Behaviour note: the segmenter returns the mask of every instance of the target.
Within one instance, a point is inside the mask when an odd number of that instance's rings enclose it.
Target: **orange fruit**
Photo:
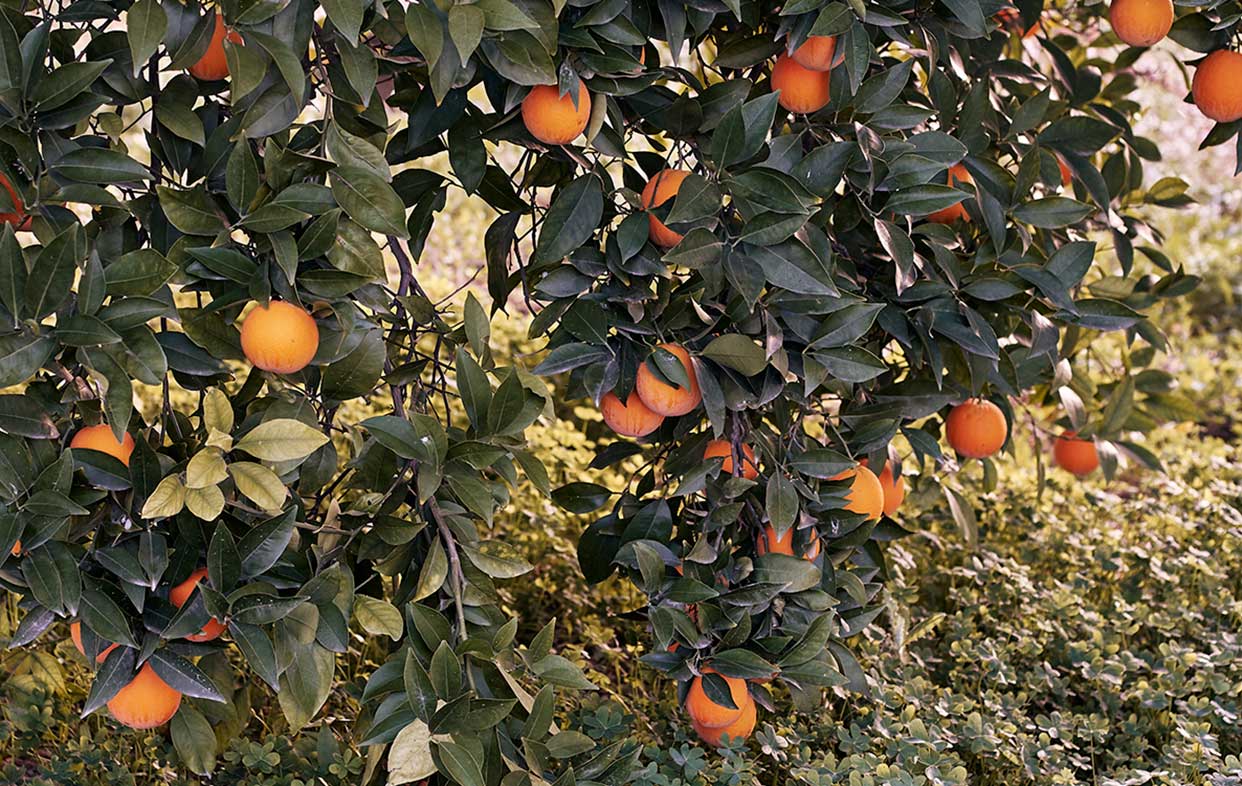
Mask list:
[[[107,704],[110,713],[119,722],[133,729],[151,729],[162,725],[171,719],[179,707],[183,695],[175,690],[156,674],[150,664],[145,663],[131,682],[120,690]]]
[[[135,445],[132,435],[125,433],[122,440],[118,442],[113,434],[111,427],[105,424],[86,426],[79,430],[70,441],[69,447],[75,449],[89,449],[108,454],[127,466]]]
[[[250,311],[243,322],[241,329],[241,344],[246,358],[255,366],[263,370],[283,374],[290,374],[301,370],[309,364],[316,354],[319,344],[319,332],[314,319],[305,309],[286,301],[271,301],[268,306],[259,305]]]
[[[757,709],[754,701],[748,697],[748,701],[741,707],[741,711],[737,719],[725,726],[714,728],[705,726],[692,719],[692,727],[704,742],[715,747],[723,745],[726,736],[731,740],[746,739],[753,732],[757,719]]]
[[[658,347],[671,353],[679,359],[686,371],[689,379],[689,388],[671,385],[656,376],[645,362],[639,367],[636,379],[636,391],[643,404],[654,413],[664,416],[680,416],[688,413],[698,406],[702,398],[694,367],[689,354],[682,346],[671,343],[663,343]]]
[[[206,568],[200,568],[191,573],[187,579],[171,589],[169,599],[172,604],[179,608],[188,600],[198,583],[207,576]],[[206,623],[200,633],[186,636],[187,640],[200,643],[212,640],[220,636],[225,629],[225,625],[213,618]]]
[[[1090,474],[1099,467],[1099,459],[1097,450],[1092,440],[1077,438],[1075,431],[1068,431],[1057,437],[1054,443],[1054,458],[1057,465],[1066,471],[1080,478]]]
[[[619,435],[629,437],[643,437],[655,431],[663,423],[664,417],[647,408],[635,391],[631,391],[623,403],[615,393],[610,392],[601,400],[601,410],[605,423]]]
[[[771,72],[772,89],[779,91],[778,103],[787,110],[799,114],[808,114],[816,112],[828,104],[830,97],[830,72],[807,69],[790,56],[780,55]]]
[[[81,623],[75,620],[70,626],[71,638],[75,646],[80,653],[85,656],[85,652],[81,634]],[[115,649],[118,645],[114,643],[110,645],[97,655],[96,660],[97,663],[103,663],[110,652]]]
[[[959,220],[969,222],[970,218],[963,201],[934,212],[927,216],[927,220],[934,223],[949,224]],[[951,166],[948,171],[947,184],[953,186],[959,183],[973,184],[973,180],[965,166],[959,163]]]
[[[1242,118],[1242,90],[1239,86],[1242,82],[1242,54],[1228,50],[1218,50],[1208,55],[1197,67],[1192,82],[1192,97],[1195,104],[1206,117],[1221,123],[1232,122]]]
[[[14,556],[20,556],[21,552],[21,542],[19,539],[14,545],[11,550],[11,554]]]
[[[558,85],[541,85],[533,87],[522,102],[521,111],[524,124],[530,134],[546,144],[555,145],[567,144],[579,136],[587,127],[591,112],[591,96],[580,78],[577,106],[571,94],[560,95]]]
[[[800,556],[795,554],[793,545],[794,531],[792,527],[779,537],[774,527],[768,523],[756,544],[756,553],[761,556],[768,553],[784,554],[791,556]],[[816,530],[812,528],[809,544],[806,548],[805,554],[801,555],[804,559],[811,561],[815,560],[820,552],[819,536]]]
[[[1165,37],[1170,30],[1174,20],[1174,8],[1172,0],[1112,0],[1109,7],[1109,18],[1113,31],[1121,41],[1131,46],[1140,47],[1150,47]]]
[[[673,198],[677,193],[683,181],[691,173],[684,170],[664,169],[649,180],[641,193],[641,205],[646,209],[661,205]],[[664,248],[670,248],[680,242],[684,235],[670,229],[656,216],[649,214],[649,238],[654,245]]]
[[[899,474],[894,477],[892,461],[886,461],[878,477],[883,493],[884,504],[883,511],[885,515],[892,516],[899,508],[904,498],[904,478]],[[859,463],[864,467],[868,466],[868,460],[864,459]]]
[[[0,222],[12,224],[15,228],[27,228],[29,221],[25,211],[24,201],[9,179],[4,175],[0,173],[0,186],[7,192],[15,212],[6,212],[0,213]]]
[[[885,500],[883,487],[874,473],[864,465],[860,464],[831,477],[831,480],[843,480],[852,478],[851,486],[846,498],[847,502],[846,509],[851,512],[865,515],[870,519],[879,519],[884,511]]]
[[[712,440],[707,443],[704,453],[704,460],[719,457],[724,457],[721,468],[723,474],[733,474],[734,465],[732,449],[732,444],[726,440]],[[758,469],[755,459],[754,451],[747,445],[742,445],[741,450],[744,457],[743,462],[742,476],[752,480],[758,477]]]
[[[806,69],[823,72],[831,69],[835,52],[836,40],[834,36],[810,36],[790,55],[794,61]]]
[[[731,697],[737,709],[728,708],[715,703],[707,696],[703,687],[703,676],[697,676],[693,679],[685,701],[685,708],[693,721],[707,728],[719,728],[727,726],[735,721],[742,715],[745,705],[752,701],[747,690],[746,680],[720,675],[728,685]],[[704,669],[704,674],[716,673],[712,668]]]
[[[217,12],[213,34],[207,49],[197,62],[189,67],[189,73],[200,80],[207,81],[215,81],[223,79],[229,76],[229,69],[224,48],[225,37],[231,42],[237,44],[242,43],[242,38],[236,31],[228,30],[225,25],[222,15]]]
[[[1008,427],[1004,414],[998,406],[985,399],[969,399],[951,410],[946,420],[946,437],[951,447],[961,455],[973,458],[984,458],[995,454],[1004,444],[1008,435]]]

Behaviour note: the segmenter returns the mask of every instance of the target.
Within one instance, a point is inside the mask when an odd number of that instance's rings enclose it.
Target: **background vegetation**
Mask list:
[[[1166,142],[1157,170],[1205,172],[1192,191],[1199,203],[1185,212],[1161,216],[1169,255],[1206,280],[1188,303],[1168,306],[1164,319],[1175,347],[1165,366],[1196,406],[1194,421],[1148,434],[1145,445],[1164,458],[1164,473],[1132,467],[1109,483],[1051,472],[1041,488],[1040,443],[1018,442],[1013,458],[1003,458],[1004,482],[987,491],[981,476],[969,481],[978,512],[978,545],[969,548],[938,490],[916,479],[900,521],[917,534],[890,548],[893,575],[883,597],[884,612],[859,650],[866,697],[836,691],[830,716],[766,717],[748,751],[707,752],[696,744],[667,684],[636,662],[649,641],[641,622],[613,612],[642,605],[632,586],[618,580],[587,587],[573,561],[582,522],[532,491],[496,517],[496,535],[516,545],[536,567],[530,575],[503,590],[503,605],[522,619],[524,640],[555,618],[563,654],[587,668],[603,689],[562,722],[603,742],[644,745],[634,783],[664,786],[725,783],[886,784],[1237,784],[1242,783],[1242,428],[1236,416],[1242,403],[1242,269],[1238,263],[1242,194],[1228,177],[1231,165],[1195,148],[1197,117],[1177,102],[1185,87],[1167,62],[1146,72],[1151,84],[1141,92],[1146,132]],[[77,718],[91,674],[62,632],[37,649],[5,652],[0,661],[0,784],[199,784],[179,766],[167,734],[121,731],[103,717]],[[223,747],[212,782],[277,786],[356,784],[376,765],[356,743],[353,725],[364,683],[384,654],[355,626],[325,710],[302,732],[292,733],[269,693],[217,659],[204,659],[203,668],[232,690],[230,703],[195,702],[211,719]],[[554,484],[584,476],[603,428],[592,408],[564,406],[564,419],[543,419],[527,435],[534,452],[556,458]],[[427,260],[440,274],[435,286],[444,295],[474,277],[481,215],[477,204],[460,199],[429,238]],[[530,350],[520,316],[493,330],[497,357],[521,357]],[[11,636],[18,615],[10,597],[0,616],[0,636]]]

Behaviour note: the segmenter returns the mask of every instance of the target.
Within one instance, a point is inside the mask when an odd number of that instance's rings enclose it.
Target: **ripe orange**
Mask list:
[[[864,465],[860,464],[834,476],[830,480],[843,480],[852,478],[850,490],[847,496],[846,509],[852,512],[866,515],[868,519],[878,520],[884,512],[885,499],[883,487],[874,473]]]
[[[747,690],[746,680],[720,675],[728,685],[731,697],[737,709],[728,708],[715,703],[707,696],[703,686],[703,677],[697,676],[693,679],[685,701],[685,708],[693,721],[707,728],[719,728],[727,726],[735,721],[742,715],[745,705],[752,700]],[[705,674],[716,673],[712,668],[704,669]]]
[[[790,56],[780,55],[772,69],[771,78],[772,89],[779,91],[778,103],[787,110],[799,114],[811,114],[821,109],[828,104],[830,97],[830,72],[807,69]]]
[[[951,410],[946,420],[946,437],[951,447],[963,456],[981,459],[995,454],[1004,444],[1008,435],[1008,427],[1004,414],[998,406],[985,399],[969,399]]]
[[[894,477],[892,461],[886,461],[881,472],[878,477],[883,493],[884,504],[883,511],[885,515],[892,516],[900,506],[904,498],[904,478],[899,474]],[[868,460],[864,459],[859,463],[864,467],[868,466]]]
[[[1192,81],[1192,95],[1194,103],[1206,117],[1221,123],[1232,122],[1242,118],[1242,67],[1242,54],[1228,50],[1217,50],[1206,57],[1197,68]]]
[[[236,31],[228,30],[225,25],[222,15],[217,12],[212,38],[205,53],[188,69],[191,75],[203,81],[215,81],[223,79],[229,76],[229,69],[224,48],[226,36],[229,41],[236,44],[242,43],[242,37]]]
[[[1112,0],[1109,9],[1109,17],[1113,31],[1121,41],[1131,46],[1140,47],[1150,47],[1165,37],[1170,30],[1174,20],[1174,8],[1172,0]]]
[[[1075,431],[1067,431],[1062,435],[1058,436],[1054,443],[1054,458],[1058,466],[1076,476],[1080,478],[1090,474],[1099,467],[1099,459],[1097,450],[1092,440],[1077,438]]]
[[[555,145],[567,144],[579,136],[587,127],[591,112],[591,96],[580,78],[577,106],[571,94],[560,95],[558,85],[541,85],[533,87],[522,102],[521,111],[524,124],[530,134],[546,144]]]
[[[22,545],[20,540],[17,540],[11,550],[12,556],[20,556],[21,552],[21,547]]]
[[[723,746],[726,735],[729,740],[746,739],[753,732],[757,719],[757,710],[754,700],[748,697],[748,701],[741,707],[741,712],[736,720],[726,726],[715,728],[705,726],[692,719],[692,727],[704,742],[715,747]]]
[[[69,443],[69,448],[95,450],[112,456],[127,466],[135,445],[134,439],[129,433],[125,433],[122,440],[118,442],[114,437],[111,427],[106,424],[82,427],[74,436]]]
[[[5,175],[0,174],[0,186],[7,192],[15,212],[6,212],[0,213],[0,222],[10,224],[17,228],[25,229],[29,222],[25,210],[25,205],[21,196]]]
[[[795,529],[791,528],[782,535],[778,536],[774,527],[768,524],[758,539],[756,546],[756,553],[761,556],[768,553],[784,554],[791,556],[799,556],[794,553],[793,541]],[[809,543],[804,554],[800,556],[809,561],[815,560],[819,555],[821,547],[817,531],[812,528]]]
[[[188,600],[199,581],[207,576],[207,571],[204,567],[196,570],[184,581],[172,588],[169,595],[169,599],[172,604],[179,608]],[[225,629],[224,624],[213,618],[206,623],[200,633],[186,636],[187,640],[200,643],[212,640],[220,636]]]
[[[145,663],[132,681],[118,692],[107,704],[110,713],[119,722],[134,729],[151,729],[162,725],[171,719],[179,707],[183,695],[172,688],[156,674],[150,664]]]
[[[81,631],[81,623],[76,621],[70,624],[71,639],[78,651],[84,656],[86,654],[82,640]],[[103,663],[110,652],[115,649],[118,645],[114,643],[110,645],[97,655],[96,660],[97,663]]]
[[[610,392],[601,400],[601,410],[605,423],[619,435],[629,437],[643,437],[655,431],[662,424],[664,417],[648,409],[636,392],[631,391],[623,403],[615,393]]]
[[[642,206],[647,209],[661,205],[673,198],[677,193],[682,183],[690,173],[686,170],[664,169],[649,180],[641,193]],[[663,248],[670,248],[680,242],[684,235],[670,229],[656,216],[649,214],[649,236],[652,243]]]
[[[246,316],[241,329],[241,344],[246,358],[255,366],[263,370],[283,374],[290,374],[301,370],[309,364],[316,354],[319,343],[319,333],[314,318],[303,308],[285,301],[271,301],[268,306],[258,305]]]
[[[926,219],[934,223],[949,224],[959,220],[969,222],[970,218],[963,201],[949,207],[933,212]],[[959,183],[973,184],[973,180],[965,166],[959,163],[951,166],[948,171],[947,184],[953,186]]]
[[[726,440],[712,440],[707,443],[704,453],[704,460],[719,457],[724,457],[721,468],[723,474],[733,474],[734,466],[731,443]],[[742,445],[743,465],[741,475],[748,479],[754,479],[758,477],[758,470],[754,452],[749,445]]]
[[[790,55],[792,59],[804,68],[814,71],[827,71],[831,69],[835,52],[836,40],[834,36],[811,36]]]
[[[689,354],[682,346],[665,342],[658,347],[666,350],[678,358],[687,372],[689,383],[688,388],[670,385],[657,377],[644,362],[639,368],[636,379],[636,391],[643,404],[654,413],[664,416],[681,416],[695,409],[701,401],[702,397],[694,367]]]

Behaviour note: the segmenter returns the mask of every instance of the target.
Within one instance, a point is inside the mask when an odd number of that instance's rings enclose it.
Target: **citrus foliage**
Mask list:
[[[992,20],[1000,4],[961,0],[942,7],[834,3],[555,3],[515,0],[403,5],[336,0],[229,0],[211,8],[169,0],[0,8],[0,98],[6,208],[0,246],[0,386],[21,386],[0,397],[0,571],[26,612],[13,643],[28,644],[61,620],[78,620],[87,657],[105,652],[83,712],[101,709],[139,678],[188,697],[172,720],[172,738],[190,766],[205,769],[214,741],[202,704],[228,697],[194,659],[231,645],[206,634],[214,623],[277,697],[291,727],[304,726],[326,700],[351,621],[393,646],[363,694],[362,744],[394,744],[388,764],[413,780],[435,773],[460,784],[603,778],[626,765],[619,751],[552,724],[557,691],[592,688],[577,667],[553,651],[554,625],[520,644],[495,587],[531,569],[515,548],[482,533],[517,484],[551,485],[522,434],[553,402],[541,375],[568,373],[568,395],[639,402],[661,420],[642,443],[619,441],[601,450],[597,467],[641,454],[646,462],[624,490],[574,482],[552,493],[567,509],[588,514],[619,498],[583,535],[579,562],[593,581],[622,568],[647,592],[657,652],[645,660],[681,679],[700,673],[707,700],[736,711],[725,678],[768,680],[811,709],[827,685],[862,687],[862,673],[844,641],[870,624],[886,568],[880,544],[904,530],[851,496],[876,468],[894,474],[900,444],[921,469],[952,464],[938,446],[941,416],[965,398],[989,396],[1015,428],[1009,397],[1061,401],[1077,434],[1094,438],[1107,474],[1123,452],[1154,466],[1157,458],[1122,436],[1183,412],[1166,376],[1140,371],[1166,344],[1147,314],[1154,302],[1194,285],[1152,245],[1141,208],[1184,203],[1180,180],[1144,186],[1141,163],[1159,150],[1131,130],[1129,57],[1095,59],[1072,31],[1021,42]],[[426,297],[414,266],[450,187],[478,196],[498,213],[487,234],[487,288],[499,310],[519,289],[551,351],[533,371],[492,358],[487,310],[472,296],[458,314]],[[1092,379],[1099,331],[1126,332],[1120,377]],[[150,422],[133,411],[134,385],[160,386],[164,405]],[[384,401],[382,414],[357,422],[347,416],[354,400]],[[1110,240],[1117,263],[1095,271],[1095,231]],[[799,50],[808,36],[835,36],[831,57]],[[1084,30],[1097,8],[1046,21]],[[781,701],[752,683],[744,706]],[[171,590],[205,567],[207,575],[177,601]],[[956,517],[969,521],[967,501],[947,487]],[[1022,24],[1040,19],[1038,5],[1022,6]],[[703,461],[710,438],[730,449]],[[446,152],[451,176],[428,166]]]

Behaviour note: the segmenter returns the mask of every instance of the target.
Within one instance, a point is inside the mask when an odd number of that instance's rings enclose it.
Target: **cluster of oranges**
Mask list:
[[[1242,91],[1238,88],[1242,77],[1242,54],[1228,49],[1220,49],[1212,52],[1198,64],[1192,82],[1192,96],[1194,104],[1206,117],[1220,123],[1229,123],[1242,119]],[[1109,18],[1113,31],[1122,42],[1135,47],[1150,47],[1166,37],[1174,22],[1175,14],[1173,0],[1112,0],[1109,7]]]
[[[945,427],[946,438],[952,448],[960,455],[980,459],[990,457],[1002,448],[1008,437],[1008,425],[1004,414],[996,404],[985,399],[969,399],[951,410],[946,420]],[[1057,465],[1064,470],[1080,478],[1090,474],[1099,466],[1098,452],[1093,441],[1078,437],[1076,432],[1068,431],[1054,438],[1053,456]]]
[[[836,39],[832,36],[811,36],[790,54],[782,54],[777,59],[770,74],[771,88],[778,92],[778,103],[789,111],[800,114],[811,114],[825,107],[830,99],[830,72],[835,62]],[[540,85],[531,89],[521,104],[521,115],[527,131],[536,139],[550,145],[569,144],[587,129],[591,115],[592,100],[584,82],[580,79],[576,90],[562,94],[558,85]],[[668,186],[667,195],[674,193],[684,175]],[[650,207],[650,196],[644,190],[644,207]],[[657,242],[662,247],[674,246],[677,241]],[[655,205],[665,200],[656,198]]]
[[[170,720],[180,706],[182,695],[166,683],[147,661],[132,679],[107,704],[110,713],[119,722],[134,729],[147,729],[159,726]],[[102,424],[81,428],[70,441],[70,448],[92,450],[111,456],[127,467],[135,445],[133,437],[126,432],[122,440],[117,440],[109,426]],[[179,609],[188,601],[199,582],[207,576],[207,569],[200,568],[170,590],[169,601]],[[187,641],[204,642],[217,638],[225,629],[224,624],[213,618],[206,623],[199,633],[187,636]],[[85,655],[80,622],[74,621],[70,626],[70,636],[77,650]],[[101,664],[118,645],[112,643],[96,655],[96,661]]]
[[[264,370],[283,374],[294,373],[306,367],[317,353],[319,337],[315,320],[305,309],[285,301],[271,301],[267,306],[258,305],[249,312],[241,327],[241,341],[245,355],[253,365]],[[159,727],[170,720],[180,706],[182,694],[167,684],[147,661],[132,680],[107,703],[110,714],[122,724],[138,730]],[[134,438],[128,432],[118,441],[108,424],[81,427],[70,441],[70,448],[92,450],[111,456],[127,467],[135,445]],[[179,609],[189,600],[200,581],[207,577],[207,569],[199,568],[169,591],[169,601]],[[211,617],[198,633],[185,636],[187,640],[198,643],[214,640],[225,631],[224,623]],[[70,627],[71,637],[77,649],[85,655],[80,622],[74,621]],[[117,645],[113,643],[96,656],[100,664]],[[21,545],[19,541],[12,551],[20,554]]]

